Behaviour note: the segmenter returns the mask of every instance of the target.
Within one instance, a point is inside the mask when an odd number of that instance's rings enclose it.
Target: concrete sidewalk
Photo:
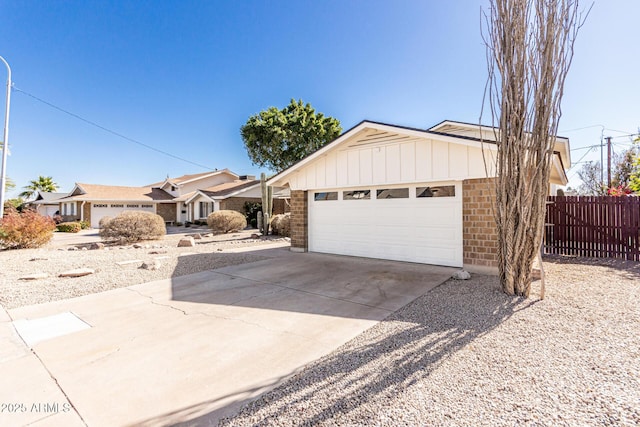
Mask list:
[[[241,405],[277,385],[308,363],[330,352],[414,299],[446,280],[456,269],[404,263],[316,254],[295,254],[283,249],[271,249],[272,259],[148,283],[68,300],[9,310],[14,323],[2,311],[0,321],[0,373],[3,377],[0,401],[25,406],[25,412],[0,412],[0,425],[67,425],[114,426],[132,425],[155,426],[186,422],[190,425],[215,425],[220,417],[234,414]],[[24,332],[25,319],[37,319],[62,313],[85,322],[90,328],[67,333],[62,329],[59,336],[32,343],[32,352],[16,333],[12,325],[20,325]],[[49,404],[50,413],[35,412],[33,403]]]

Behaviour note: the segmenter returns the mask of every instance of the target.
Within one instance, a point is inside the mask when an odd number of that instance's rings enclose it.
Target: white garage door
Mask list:
[[[134,204],[111,203],[92,203],[91,208],[91,228],[99,228],[99,222],[104,216],[112,218],[116,216],[120,213],[126,210],[143,211],[155,213],[155,205],[151,204],[140,204],[132,203]]]
[[[415,185],[404,187],[383,187],[361,188],[320,191],[309,191],[309,251],[320,252],[459,267],[463,265],[462,252],[462,188],[459,182]]]

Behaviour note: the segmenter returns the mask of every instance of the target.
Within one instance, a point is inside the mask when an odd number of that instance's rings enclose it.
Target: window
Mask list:
[[[153,205],[151,204],[143,204],[142,203],[141,208],[153,208]]]
[[[199,202],[199,206],[200,218],[206,218],[213,210],[213,203],[205,202]]]
[[[62,206],[62,215],[74,215],[76,214],[75,209],[76,205],[74,201],[70,203],[63,203]]]
[[[343,200],[366,200],[371,198],[371,191],[369,190],[354,190],[352,191],[343,191]]]
[[[137,208],[140,206],[136,204],[127,204],[126,207],[129,208]]]
[[[337,200],[337,192],[319,192],[314,194],[314,200],[316,201],[320,201]]]
[[[111,207],[114,208],[122,208],[125,206],[122,204],[111,204]]]
[[[421,187],[416,187],[416,198],[433,197],[455,197],[455,185],[449,185],[447,186]]]
[[[96,208],[105,208],[109,206],[106,204],[94,204],[93,207]]]
[[[381,189],[377,190],[377,199],[387,199],[408,198],[409,196],[409,192],[408,188],[398,188],[396,189]]]

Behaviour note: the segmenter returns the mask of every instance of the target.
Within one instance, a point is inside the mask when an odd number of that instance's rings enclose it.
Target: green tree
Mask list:
[[[304,104],[302,100],[296,101],[292,99],[289,105],[281,110],[275,107],[271,107],[249,118],[245,124],[240,128],[242,138],[250,158],[255,165],[264,166],[276,171],[282,171],[338,137],[342,131],[340,123],[337,119],[316,112],[309,103]]]
[[[52,177],[39,176],[37,180],[31,180],[28,186],[22,187],[26,190],[18,195],[23,198],[28,199],[34,195],[37,191],[48,192],[54,192],[58,189],[58,185],[54,182]]]
[[[634,174],[638,174],[638,150],[635,146],[619,154],[614,154],[612,163],[611,180],[611,188],[631,188],[632,180]],[[583,183],[578,190],[580,195],[600,196],[607,195],[607,182],[601,180],[601,166],[599,161],[584,163],[578,173],[578,175]]]
[[[640,153],[636,152],[636,155],[634,163],[635,169],[632,171],[629,182],[629,187],[636,193],[640,194]],[[640,135],[633,141],[636,143],[640,143]]]
[[[11,178],[7,177],[5,177],[5,191],[8,191],[14,189],[16,185],[15,184],[15,183]]]

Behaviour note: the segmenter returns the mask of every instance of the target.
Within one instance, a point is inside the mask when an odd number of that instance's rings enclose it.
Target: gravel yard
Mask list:
[[[230,250],[241,248],[257,248],[262,245],[279,242],[286,244],[284,239],[277,238],[261,240],[251,238],[252,231],[244,231],[236,233],[207,237],[195,241],[196,247],[176,247],[183,234],[167,235],[163,240],[142,242],[140,248],[135,248],[131,245],[123,246],[110,246],[105,249],[91,250],[68,250],[89,245],[85,243],[74,246],[66,242],[74,236],[67,233],[54,236],[54,240],[46,248],[0,251],[0,304],[7,309],[74,297],[157,280],[185,275],[226,266],[262,260],[262,256],[249,252],[231,253]],[[78,268],[94,269],[95,273],[84,277],[64,278],[58,277],[59,273]],[[25,276],[39,273],[46,274],[47,278],[35,280],[22,280]],[[151,263],[157,260],[159,268],[152,270],[140,268],[143,262]],[[78,236],[77,241],[100,240]]]
[[[394,426],[398,425],[575,426],[599,425],[640,426],[640,263],[550,257],[545,259],[547,278],[547,298],[538,300],[539,282],[535,283],[531,299],[509,298],[500,291],[497,278],[475,275],[468,281],[450,280],[397,312],[329,355],[310,365],[277,388],[245,407],[236,418],[222,420],[221,425],[237,426],[262,425],[294,426],[303,425]]]

